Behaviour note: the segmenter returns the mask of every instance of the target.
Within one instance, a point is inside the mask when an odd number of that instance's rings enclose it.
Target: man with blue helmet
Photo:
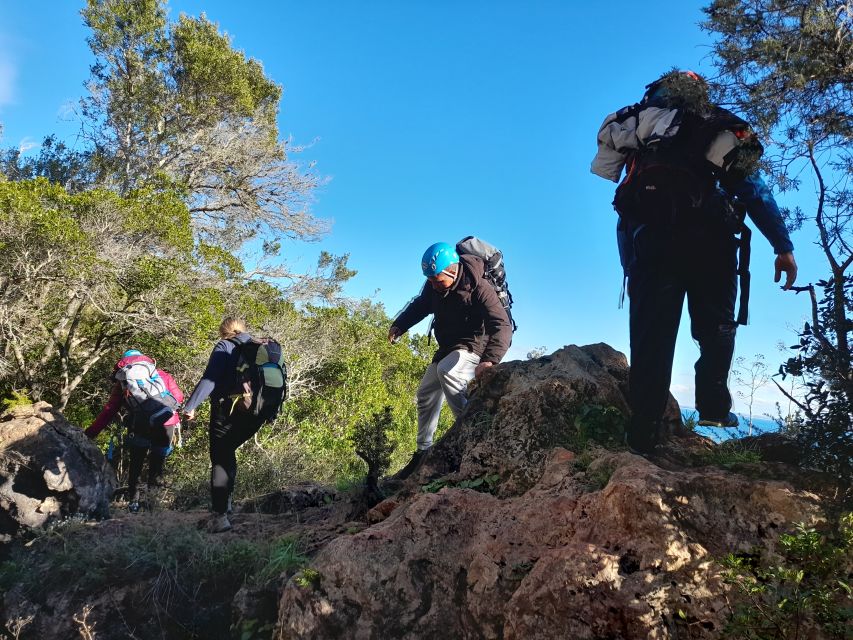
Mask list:
[[[417,393],[418,419],[417,452],[397,477],[405,478],[417,469],[432,444],[442,404],[445,399],[456,417],[460,416],[467,403],[467,387],[470,380],[501,360],[510,346],[512,331],[506,312],[493,287],[484,277],[485,265],[481,258],[466,254],[459,256],[452,244],[435,243],[426,250],[421,262],[422,271],[427,281],[420,293],[396,317],[388,333],[389,340],[394,343],[410,328],[430,314],[434,315],[433,329],[439,348],[423,377]]]

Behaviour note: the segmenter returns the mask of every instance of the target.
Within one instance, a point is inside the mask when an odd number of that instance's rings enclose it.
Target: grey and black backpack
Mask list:
[[[513,298],[508,287],[502,252],[494,246],[474,236],[467,236],[455,244],[456,252],[460,255],[472,255],[483,260],[485,267],[484,277],[494,288],[501,303],[506,311],[509,322],[512,327],[513,332],[517,330],[517,326],[512,316],[511,308],[513,304]]]

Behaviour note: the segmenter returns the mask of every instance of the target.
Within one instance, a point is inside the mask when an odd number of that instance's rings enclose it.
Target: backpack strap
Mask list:
[[[748,306],[750,291],[750,280],[751,278],[749,270],[751,254],[751,237],[752,233],[750,228],[744,224],[741,233],[738,250],[738,266],[737,273],[739,278],[740,296],[738,313],[737,318],[737,324],[745,326],[748,322]]]

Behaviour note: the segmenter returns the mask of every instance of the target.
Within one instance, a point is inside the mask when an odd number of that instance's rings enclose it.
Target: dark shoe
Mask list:
[[[417,450],[413,455],[410,461],[396,474],[396,479],[405,480],[413,473],[419,469],[425,458],[429,450]]]
[[[717,419],[700,417],[697,423],[698,426],[714,427],[719,428],[731,428],[739,426],[740,421],[737,415],[730,411],[727,416],[724,418]]]
[[[631,453],[642,456],[648,455],[654,452],[657,446],[657,443],[654,437],[645,434],[640,435],[626,431],[624,441],[626,446]]]
[[[206,524],[207,531],[211,533],[222,533],[231,530],[232,526],[226,514],[217,514],[215,513],[211,515]]]

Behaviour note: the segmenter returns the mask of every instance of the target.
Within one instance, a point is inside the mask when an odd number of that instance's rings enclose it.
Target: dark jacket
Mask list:
[[[215,401],[225,397],[232,391],[236,381],[236,371],[238,355],[234,353],[235,343],[245,343],[252,339],[249,333],[242,333],[232,338],[221,340],[215,345],[202,378],[196,386],[184,408],[184,412],[189,412],[195,410],[209,396]]]
[[[437,362],[454,350],[465,349],[480,356],[482,361],[499,363],[511,344],[512,330],[505,311],[492,285],[484,279],[484,263],[480,258],[463,254],[460,258],[461,271],[452,288],[446,292],[438,292],[427,283],[418,296],[413,299],[392,323],[404,332],[430,314],[435,314],[434,331],[439,348],[432,361]]]
[[[746,213],[755,225],[771,244],[775,253],[779,254],[793,251],[794,247],[774,197],[760,175],[756,172],[730,188],[731,195],[735,195],[746,207]],[[632,224],[620,218],[617,224],[617,241],[621,263],[626,274],[627,274],[635,258],[634,251],[636,237],[647,225]],[[729,231],[723,229],[721,233],[731,235]]]

